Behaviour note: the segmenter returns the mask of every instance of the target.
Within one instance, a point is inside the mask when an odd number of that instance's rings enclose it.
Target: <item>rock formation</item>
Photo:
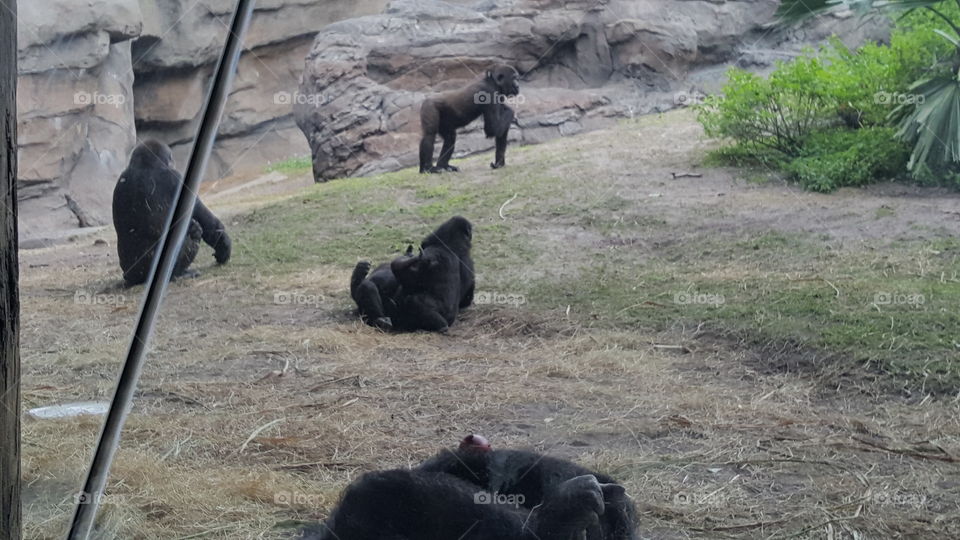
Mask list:
[[[665,110],[683,103],[688,93],[721,80],[727,64],[739,63],[758,69],[799,50],[799,44],[820,40],[836,28],[834,16],[800,31],[774,31],[767,28],[779,3],[775,0],[485,0],[465,6],[432,0],[395,0],[379,15],[349,19],[327,26],[315,37],[294,103],[297,123],[311,145],[315,181],[386,171],[416,164],[419,133],[418,105],[426,94],[466,84],[493,62],[511,63],[524,74],[522,94],[516,105],[520,127],[511,136],[518,142],[533,143],[602,126],[618,118]],[[457,142],[460,155],[492,148],[492,141],[482,138],[479,121]],[[853,42],[863,34],[846,32]],[[857,22],[850,20],[842,28],[851,29]]]
[[[76,228],[110,223],[112,189],[137,139],[157,138],[173,146],[180,166],[184,166],[211,72],[221,49],[235,0],[33,0],[21,3],[19,18],[19,50],[20,214],[22,246],[42,245],[49,239],[72,234]],[[290,96],[295,92],[303,63],[317,29],[340,19],[380,12],[387,0],[259,0],[207,175],[208,179],[252,168],[262,170],[267,162],[309,153],[305,140],[294,124]]]

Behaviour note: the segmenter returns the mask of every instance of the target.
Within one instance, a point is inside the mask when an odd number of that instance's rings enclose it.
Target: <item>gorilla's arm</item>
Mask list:
[[[223,224],[198,198],[194,209],[193,218],[199,223],[203,230],[202,237],[203,241],[215,249],[215,258],[219,264],[224,264],[230,259],[232,246],[231,240],[225,229]]]
[[[515,113],[509,106],[500,104],[490,106],[485,109],[483,114],[484,126],[484,133],[487,138],[506,136],[515,117]]]

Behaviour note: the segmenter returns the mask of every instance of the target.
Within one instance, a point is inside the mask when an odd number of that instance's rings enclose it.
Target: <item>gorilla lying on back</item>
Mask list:
[[[392,318],[396,316],[396,296],[400,290],[400,286],[391,269],[391,263],[383,263],[370,272],[371,264],[366,261],[361,261],[356,265],[351,277],[351,296],[358,306],[358,312],[362,320],[369,325],[385,330],[392,329]],[[402,258],[408,258],[413,256],[413,246],[409,245]]]
[[[492,450],[484,436],[470,435],[463,439],[456,451],[444,451],[420,465],[419,470],[446,473],[471,483],[489,493],[495,493],[501,496],[520,496],[521,505],[530,511],[543,502],[568,479],[588,475],[595,477],[604,487],[604,510],[584,528],[586,540],[631,540],[635,539],[636,511],[632,502],[615,480],[609,476],[591,471],[570,461],[522,450]]]
[[[472,241],[472,225],[467,219],[455,215],[423,240],[420,254],[414,257],[404,257],[396,259],[391,263],[391,271],[401,286],[396,296],[396,313],[393,319],[393,328],[406,331],[423,330],[445,332],[455,320],[460,310],[472,304],[475,285],[474,266],[470,253]]]
[[[171,212],[177,190],[182,182],[180,174],[175,170],[172,152],[168,146],[157,141],[147,141],[138,145],[133,152],[128,166],[120,177],[113,194],[113,219],[118,238],[117,249],[126,284],[130,286],[142,283],[147,279],[167,220]],[[220,264],[227,263],[231,254],[231,241],[221,221],[197,198],[187,236],[181,248],[173,273],[173,277],[189,275],[188,270],[198,252],[200,239],[214,248],[216,261]]]
[[[458,450],[441,453],[413,470],[378,471],[366,474],[349,486],[326,522],[306,530],[302,540],[468,540],[635,540],[636,516],[633,505],[623,488],[608,477],[591,472],[571,462],[524,451],[492,449],[483,437],[471,435],[463,440]]]

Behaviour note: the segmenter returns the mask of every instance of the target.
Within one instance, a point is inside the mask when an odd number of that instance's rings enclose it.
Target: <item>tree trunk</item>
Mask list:
[[[20,467],[20,400],[19,319],[16,190],[17,155],[16,136],[16,77],[17,73],[16,24],[17,2],[4,2],[0,14],[0,540],[19,540],[21,536]]]

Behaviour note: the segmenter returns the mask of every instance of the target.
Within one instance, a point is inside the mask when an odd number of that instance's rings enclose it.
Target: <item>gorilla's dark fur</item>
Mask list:
[[[419,154],[420,172],[458,171],[449,162],[454,152],[458,127],[462,128],[482,115],[484,122],[484,132],[487,138],[495,138],[496,149],[495,160],[490,166],[495,169],[505,166],[505,154],[509,128],[515,117],[514,111],[504,103],[504,97],[517,95],[519,91],[519,75],[513,67],[501,64],[494,66],[486,72],[483,78],[460,90],[446,92],[427,98],[420,107],[422,134]],[[434,145],[437,134],[443,139],[443,145],[436,166],[433,166]]]
[[[370,272],[371,263],[363,261],[357,264],[352,274],[350,287],[351,295],[358,307],[358,313],[364,322],[372,326],[387,330],[392,328],[392,318],[396,316],[396,297],[400,290],[400,285],[391,269],[391,263],[383,263]],[[400,259],[412,257],[413,249],[411,244]]]
[[[633,505],[622,487],[603,475],[595,474],[573,463],[529,452],[467,448],[462,445],[460,450],[442,453],[413,470],[396,470],[367,473],[347,488],[339,504],[326,522],[305,532],[306,540],[446,540],[459,538],[477,540],[568,540],[584,538],[591,540],[631,540],[635,538],[636,517]],[[488,498],[492,495],[503,496],[519,495],[523,498],[506,499],[514,504],[500,504]]]
[[[393,328],[406,331],[423,330],[445,332],[456,319],[460,310],[472,304],[475,286],[474,267],[470,254],[472,239],[472,226],[467,219],[456,215],[423,240],[420,255],[395,259],[391,264],[392,273],[401,286],[396,298],[396,313],[393,319]]]
[[[180,174],[175,170],[172,152],[168,146],[157,141],[148,141],[138,145],[133,152],[128,166],[120,177],[113,194],[113,220],[118,238],[117,248],[124,279],[128,286],[143,283],[148,277],[165,224],[172,209],[177,190],[182,182]],[[173,272],[174,277],[188,275],[188,268],[198,253],[200,239],[214,248],[216,261],[221,264],[226,263],[231,256],[231,241],[220,221],[198,198],[187,234]]]
[[[480,450],[462,445],[460,449],[441,453],[421,465],[418,470],[445,473],[469,482],[486,491],[503,495],[522,495],[524,508],[532,509],[543,501],[566,480],[585,475],[592,475],[603,485],[617,485],[616,481],[609,476],[591,471],[572,462],[527,451],[517,450]],[[604,512],[585,526],[587,540],[634,540],[637,521],[635,506],[622,489],[604,489]]]

